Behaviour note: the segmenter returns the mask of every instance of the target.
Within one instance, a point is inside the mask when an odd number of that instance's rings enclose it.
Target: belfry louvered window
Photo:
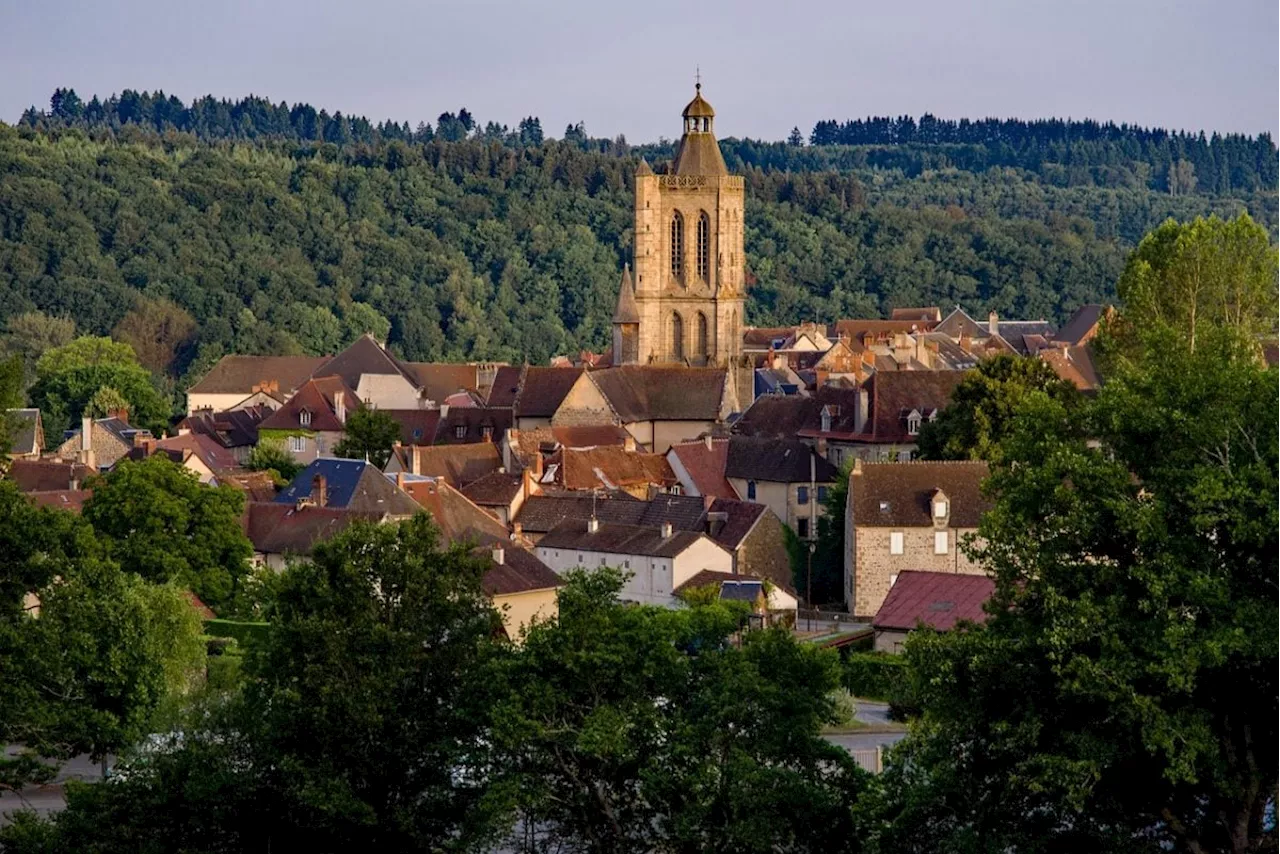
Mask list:
[[[677,211],[673,213],[670,228],[670,267],[671,275],[677,279],[682,278],[683,270],[683,252],[684,224],[682,215]]]
[[[701,212],[698,219],[696,238],[696,261],[698,279],[705,282],[709,280],[709,233],[710,227],[709,218],[706,212]]]

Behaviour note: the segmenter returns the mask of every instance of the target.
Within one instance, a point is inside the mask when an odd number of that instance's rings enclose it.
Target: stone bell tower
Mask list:
[[[683,134],[673,165],[660,175],[642,160],[636,172],[634,260],[634,275],[624,270],[614,322],[614,364],[680,363],[694,365],[728,365],[740,355],[745,282],[743,242],[744,178],[729,174],[714,133],[714,109],[701,97],[699,82],[695,97],[683,110]]]

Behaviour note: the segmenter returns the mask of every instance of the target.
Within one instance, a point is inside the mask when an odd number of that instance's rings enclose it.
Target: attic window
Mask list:
[[[831,428],[831,414],[829,410],[824,408],[821,414],[821,432],[830,432]]]
[[[938,519],[945,519],[948,514],[948,502],[944,500],[939,500],[934,502],[934,516]]]
[[[882,500],[879,503],[879,509],[881,513],[886,513],[890,511],[890,502]]]
[[[311,425],[311,412],[305,408],[300,410],[299,415],[299,421],[300,425],[306,427]]]
[[[912,411],[907,420],[907,431],[909,435],[918,435],[919,433],[922,419],[920,414],[916,411]]]
[[[465,424],[460,424],[455,426],[454,431],[455,438],[460,439],[465,438],[466,434],[466,428]]]

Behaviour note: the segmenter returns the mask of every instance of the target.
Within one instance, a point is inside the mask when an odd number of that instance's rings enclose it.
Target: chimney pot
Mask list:
[[[396,483],[397,487],[403,490],[405,485],[405,475],[403,471],[396,472]]]
[[[596,533],[599,529],[599,520],[593,516],[588,520],[587,527],[587,531],[590,533]]]
[[[665,539],[672,537],[672,526],[670,522],[666,521],[661,524],[660,531],[661,537]]]
[[[503,546],[497,545],[492,550],[492,559],[495,564],[502,565],[505,563],[505,552]]]
[[[626,452],[636,452],[636,442],[633,436],[628,435],[624,440],[623,446]]]
[[[997,312],[992,311],[989,313],[988,324],[988,333],[993,336],[998,334],[998,325],[999,321]]]

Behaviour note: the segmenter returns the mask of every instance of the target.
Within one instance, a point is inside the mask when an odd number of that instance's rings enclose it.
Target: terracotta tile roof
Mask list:
[[[379,523],[383,518],[383,513],[357,510],[339,507],[319,507],[309,506],[299,509],[291,504],[250,502],[246,506],[244,519],[245,533],[252,543],[256,552],[267,554],[305,556],[310,554],[316,545],[330,540],[357,522]]]
[[[25,492],[26,497],[38,507],[54,507],[78,513],[82,510],[84,502],[93,494],[90,490],[81,490],[60,489],[62,490],[38,491]]]
[[[927,417],[927,413],[945,408],[951,401],[952,393],[965,376],[961,371],[916,371],[879,372],[866,383],[871,389],[870,414],[871,431],[868,440],[879,443],[914,443],[917,438],[908,432],[907,414],[914,410]]]
[[[380,409],[400,425],[401,435],[400,440],[404,445],[423,444],[429,444],[433,442],[436,434],[441,412],[437,409],[423,409]]]
[[[408,472],[421,475],[440,478],[456,488],[470,483],[500,468],[503,462],[498,448],[492,441],[468,444],[425,446],[403,446],[394,450],[400,457],[401,466]]]
[[[479,374],[478,366],[471,364],[447,363],[402,363],[419,386],[423,398],[440,403],[449,395],[461,390],[478,390]]]
[[[523,484],[523,474],[498,471],[494,471],[469,483],[460,490],[468,499],[480,506],[508,507],[519,493]]]
[[[1080,391],[1093,392],[1099,388],[1100,382],[1092,356],[1092,348],[1087,345],[1045,350],[1037,355],[1050,365],[1058,377],[1072,383]]]
[[[574,384],[585,371],[580,368],[527,366],[524,371],[523,377],[513,405],[515,416],[519,418],[550,418],[555,413]]]
[[[259,430],[296,430],[340,432],[344,429],[343,422],[338,419],[335,409],[336,402],[341,394],[348,415],[362,406],[354,391],[339,378],[326,376],[307,380],[283,406],[267,417],[259,425]],[[309,413],[310,423],[304,425],[301,420],[301,414],[304,410]]]
[[[482,577],[482,589],[490,596],[500,596],[555,588],[563,585],[564,581],[555,572],[532,553],[507,543],[502,546],[503,562],[499,564],[494,559],[494,548],[486,546],[476,549],[477,556],[488,559],[489,568]]]
[[[240,469],[240,463],[231,452],[207,435],[192,432],[155,441],[155,449],[167,451],[186,451],[198,457],[216,474],[220,472]]]
[[[514,405],[524,370],[523,366],[515,366],[505,365],[498,368],[486,402],[487,406],[509,408]]]
[[[408,366],[398,360],[369,334],[364,334],[340,353],[327,360],[313,372],[313,376],[338,376],[352,390],[358,387],[362,375],[396,375],[404,378],[414,385],[418,385],[418,379]]]
[[[258,426],[273,411],[266,406],[256,405],[248,408],[218,412],[200,412],[188,416],[178,423],[177,428],[210,437],[225,448],[248,447],[256,445],[258,438]]]
[[[637,451],[627,451],[623,446],[614,445],[583,449],[563,449],[559,454],[560,467],[556,473],[556,480],[568,489],[590,489],[602,486],[609,488],[651,484],[665,488],[675,485],[678,481],[665,456]]]
[[[434,440],[435,444],[467,444],[485,442],[497,443],[501,440],[506,430],[512,426],[513,415],[510,409],[499,408],[463,407],[455,408],[451,407],[446,415],[439,419]]]
[[[279,390],[285,394],[301,386],[326,361],[328,357],[294,356],[260,356],[231,355],[223,357],[198,383],[188,389],[188,393],[205,394],[250,394],[256,385],[269,385],[274,382]]]
[[[316,477],[324,477],[327,496],[325,508],[341,508],[394,516],[412,516],[417,510],[417,506],[372,464],[362,460],[322,458],[314,461],[298,473],[293,482],[280,493],[275,500],[278,504],[292,505],[313,495]]]
[[[979,623],[985,622],[986,615],[982,607],[994,592],[994,581],[983,575],[975,575],[909,570],[901,572],[872,621],[872,626],[877,629],[912,630],[919,624],[941,631],[951,630],[961,620]]]
[[[711,438],[707,440],[699,440],[673,445],[667,454],[673,455],[687,474],[700,495],[721,498],[736,498],[736,493],[725,477],[725,471],[729,442],[728,438]]]
[[[834,325],[834,335],[843,337],[854,350],[859,349],[868,337],[874,339],[899,333],[929,332],[939,324],[935,321],[908,320],[846,319],[837,321]]]
[[[982,515],[993,505],[982,493],[981,486],[988,473],[986,462],[956,461],[921,462],[903,463],[859,463],[850,475],[850,512],[854,526],[883,527],[933,527],[932,499],[936,491],[941,490],[950,502],[948,526],[952,528],[976,528]]]
[[[725,393],[726,371],[722,369],[704,368],[645,366],[621,366],[594,371],[589,375],[624,423],[655,420],[719,421]]]
[[[416,503],[426,510],[440,530],[444,546],[462,542],[484,544],[500,541],[506,543],[508,538],[507,529],[494,517],[469,500],[464,495],[441,480],[433,478],[405,476],[403,489]]]
[[[219,484],[233,486],[246,494],[246,501],[263,502],[273,502],[277,492],[275,484],[269,472],[263,471],[241,471],[237,472],[223,472],[218,475]]]
[[[46,492],[68,490],[73,482],[78,485],[83,484],[85,479],[96,472],[81,463],[44,460],[16,460],[11,462],[6,479],[15,483],[18,489],[23,492]]]
[[[538,548],[591,551],[621,555],[638,555],[654,557],[675,557],[689,548],[703,536],[699,533],[674,529],[669,537],[663,537],[660,527],[633,525],[611,522],[600,522],[594,532],[589,530],[588,523],[578,520],[567,520],[545,534],[538,544]]]
[[[812,472],[818,484],[834,481],[838,471],[826,458],[818,455],[812,447],[797,439],[786,439],[734,436],[730,438],[726,464],[726,477],[783,483],[809,483]]]

